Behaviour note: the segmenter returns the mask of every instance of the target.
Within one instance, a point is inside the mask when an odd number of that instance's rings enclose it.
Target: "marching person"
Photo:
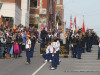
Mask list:
[[[82,35],[83,42],[82,53],[85,53],[85,43],[86,41],[85,32],[83,32]]]
[[[44,59],[45,64],[47,61],[51,62],[52,60],[52,55],[51,50],[53,50],[53,46],[52,49],[49,41],[48,44],[46,45],[48,45],[46,49],[46,53],[45,53],[42,55]]]
[[[80,34],[78,39],[77,40],[78,44],[77,42],[78,46],[77,44],[78,49],[77,47],[78,50],[77,51],[77,58],[80,59],[81,59],[81,55],[83,44],[84,43],[82,37],[82,35]]]
[[[30,64],[30,57],[31,51],[30,53],[31,49],[30,51],[31,47],[31,40],[29,39],[30,37],[30,35],[27,35],[26,40],[27,38],[26,45],[26,50],[27,62],[26,63],[27,65]]]
[[[56,54],[56,49],[57,43],[53,41],[57,39],[54,38],[50,41],[52,42],[51,45],[53,47],[52,56],[52,63],[51,70],[55,70],[57,67]]]
[[[78,37],[75,31],[74,36],[72,33],[72,37],[73,49],[73,58],[76,58],[77,52],[77,37]]]
[[[86,40],[87,38],[87,51],[90,52],[91,52],[91,48],[92,40],[92,35],[90,31],[89,30],[89,35],[88,33]]]
[[[98,51],[98,59],[96,60],[100,60],[100,39],[97,41],[99,42]]]
[[[97,35],[96,32],[93,38],[93,45],[97,45]]]

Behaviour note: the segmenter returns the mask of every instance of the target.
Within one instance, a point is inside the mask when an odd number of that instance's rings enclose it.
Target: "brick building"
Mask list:
[[[30,0],[1,0],[2,4],[3,3],[2,7],[0,11],[0,16],[3,15],[3,17],[6,21],[11,23],[12,25],[13,26],[23,24],[25,26],[29,26],[29,13],[30,9],[29,11],[30,4]],[[10,23],[5,23],[8,24]]]
[[[63,25],[64,17],[64,11],[63,4],[63,0],[56,0],[56,5],[55,10],[57,14],[58,12],[59,16],[59,20],[57,15],[56,18],[57,20],[56,21],[60,20],[59,21],[59,25],[58,23],[59,27],[60,28],[64,28],[64,23]]]
[[[39,23],[39,28],[43,23],[43,25],[47,25],[49,28],[49,24],[51,29],[56,27],[55,26],[55,25],[58,20],[59,20],[59,27],[60,25],[60,28],[63,23],[63,17],[64,19],[63,15],[64,11],[63,6],[63,0],[34,0],[30,0],[30,25],[35,25],[33,26],[38,27],[38,21],[37,17],[40,16]],[[58,2],[60,1],[60,3]]]

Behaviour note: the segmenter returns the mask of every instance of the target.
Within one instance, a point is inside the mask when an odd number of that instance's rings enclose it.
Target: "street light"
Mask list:
[[[3,4],[0,0],[0,10]]]
[[[38,21],[38,32],[39,30],[39,24],[40,16],[37,17]]]

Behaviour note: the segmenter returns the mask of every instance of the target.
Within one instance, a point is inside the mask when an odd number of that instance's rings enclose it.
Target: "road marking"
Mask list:
[[[74,60],[77,61],[100,61],[98,60]]]
[[[36,75],[36,73],[40,71],[46,64],[45,62],[44,64],[39,67],[32,75]]]
[[[100,63],[74,63],[77,64],[100,64]]]
[[[86,58],[97,58],[95,57],[83,57],[83,59]]]
[[[80,67],[91,68],[100,68],[100,67],[88,66],[74,66],[76,67]]]

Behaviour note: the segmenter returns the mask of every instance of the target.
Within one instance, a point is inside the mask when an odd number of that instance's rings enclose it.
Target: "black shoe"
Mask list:
[[[21,57],[23,56],[19,56],[17,57]]]
[[[32,58],[33,58],[33,56],[29,57]]]

